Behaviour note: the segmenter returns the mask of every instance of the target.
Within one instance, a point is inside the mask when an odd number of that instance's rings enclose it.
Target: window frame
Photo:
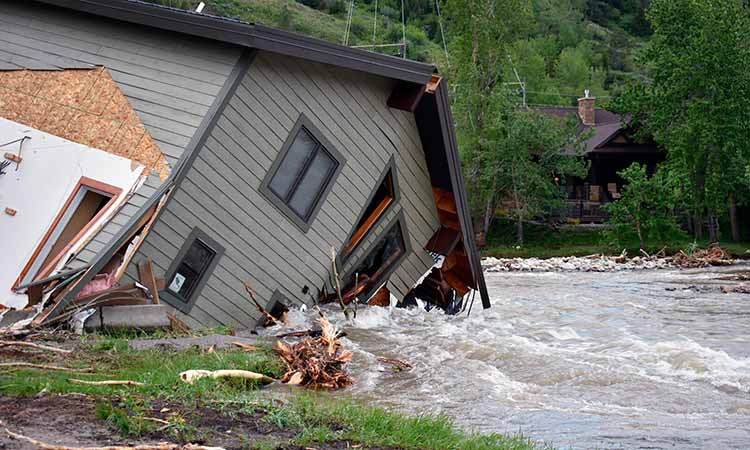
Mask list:
[[[182,246],[170,265],[165,275],[165,287],[159,291],[160,298],[164,300],[171,306],[186,314],[191,310],[214,269],[218,263],[225,250],[223,246],[196,226],[185,240]],[[195,241],[198,241],[215,253],[208,264],[198,276],[198,280],[191,293],[189,298],[185,298],[169,290],[169,286],[178,269]]]
[[[302,231],[306,233],[311,227],[326,198],[335,184],[337,178],[346,162],[343,156],[305,114],[301,113],[270,168],[261,183],[259,190],[276,208]],[[300,216],[277,194],[271,189],[270,184],[290,150],[298,135],[304,128],[318,144],[315,154],[319,151],[325,151],[332,159],[336,165],[324,186],[316,195],[313,206],[306,218]],[[294,183],[295,187],[305,178],[300,176]],[[305,172],[314,156],[315,155],[306,162]]]
[[[363,294],[360,298],[367,302],[376,293],[379,288],[385,284],[390,277],[397,269],[408,255],[412,252],[412,248],[406,223],[404,211],[400,210],[384,229],[381,236],[364,251],[341,279],[342,281],[347,280],[355,274],[355,270],[365,261],[372,251],[380,245],[385,240],[391,229],[397,225],[400,226],[404,248],[403,253],[396,258],[389,267],[380,274],[370,289]]]
[[[377,182],[365,203],[362,210],[355,221],[352,229],[345,240],[341,248],[341,253],[339,259],[342,264],[346,262],[352,254],[356,252],[361,243],[365,241],[372,231],[388,213],[393,208],[400,202],[400,192],[398,180],[398,176],[395,161],[395,155],[391,155],[380,175]],[[368,207],[375,197],[381,185],[385,180],[390,172],[393,191],[392,200],[381,210],[375,220],[370,223],[364,232],[350,248],[346,248],[358,231],[358,224],[363,219]]]

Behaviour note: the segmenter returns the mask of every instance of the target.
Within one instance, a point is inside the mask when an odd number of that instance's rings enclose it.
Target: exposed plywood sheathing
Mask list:
[[[0,71],[0,116],[5,118],[69,140],[127,158],[142,164],[157,173],[163,181],[170,171],[161,151],[105,67],[99,67],[94,69],[76,69],[55,71],[37,70],[22,70]]]

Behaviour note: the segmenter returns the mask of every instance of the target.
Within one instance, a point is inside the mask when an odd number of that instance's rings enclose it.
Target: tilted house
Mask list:
[[[248,282],[264,305],[306,303],[331,292],[331,251],[333,247],[344,294],[365,299],[383,290],[403,299],[434,264],[438,253],[445,257],[434,284],[446,286],[464,298],[478,291],[485,308],[489,303],[470,220],[445,81],[438,76],[433,66],[338,45],[262,26],[129,0],[22,0],[0,4],[0,71],[83,64],[106,67],[172,168],[164,181],[153,175],[79,251],[69,257],[38,286],[52,279],[67,280],[44,290],[46,306],[36,321],[53,320],[87,294],[97,291],[97,281],[108,279],[123,285],[140,280],[139,265],[151,259],[155,276],[163,279],[157,295],[189,326],[254,326],[261,318],[245,292]]]

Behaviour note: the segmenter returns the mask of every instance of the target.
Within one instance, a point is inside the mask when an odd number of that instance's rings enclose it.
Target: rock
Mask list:
[[[631,259],[627,259],[622,256],[612,256],[592,255],[585,257],[561,257],[545,259],[533,258],[506,258],[500,259],[492,257],[482,259],[482,268],[488,272],[518,271],[541,272],[573,272],[577,271],[586,272],[611,272],[629,270],[664,269],[676,268],[671,258],[646,258],[637,256]]]

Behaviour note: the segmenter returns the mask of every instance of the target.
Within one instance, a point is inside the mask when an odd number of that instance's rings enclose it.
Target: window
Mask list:
[[[261,191],[286,215],[303,230],[307,230],[341,166],[341,157],[303,114],[298,121],[261,187]]]
[[[198,295],[200,290],[218,261],[218,257],[223,251],[222,247],[196,227],[188,238],[172,264],[167,274],[166,283],[165,298],[171,305],[184,312],[188,312]]]
[[[342,280],[344,297],[357,296],[364,300],[369,297],[379,285],[397,266],[398,261],[407,253],[406,243],[402,229],[402,215],[391,226],[386,233],[362,260],[358,262],[353,270]]]
[[[377,221],[395,200],[396,196],[395,175],[393,158],[391,158],[385,172],[381,177],[381,181],[377,188],[373,193],[367,207],[364,211],[349,238],[347,242],[342,249],[341,255],[343,260],[345,260],[373,227]]]

